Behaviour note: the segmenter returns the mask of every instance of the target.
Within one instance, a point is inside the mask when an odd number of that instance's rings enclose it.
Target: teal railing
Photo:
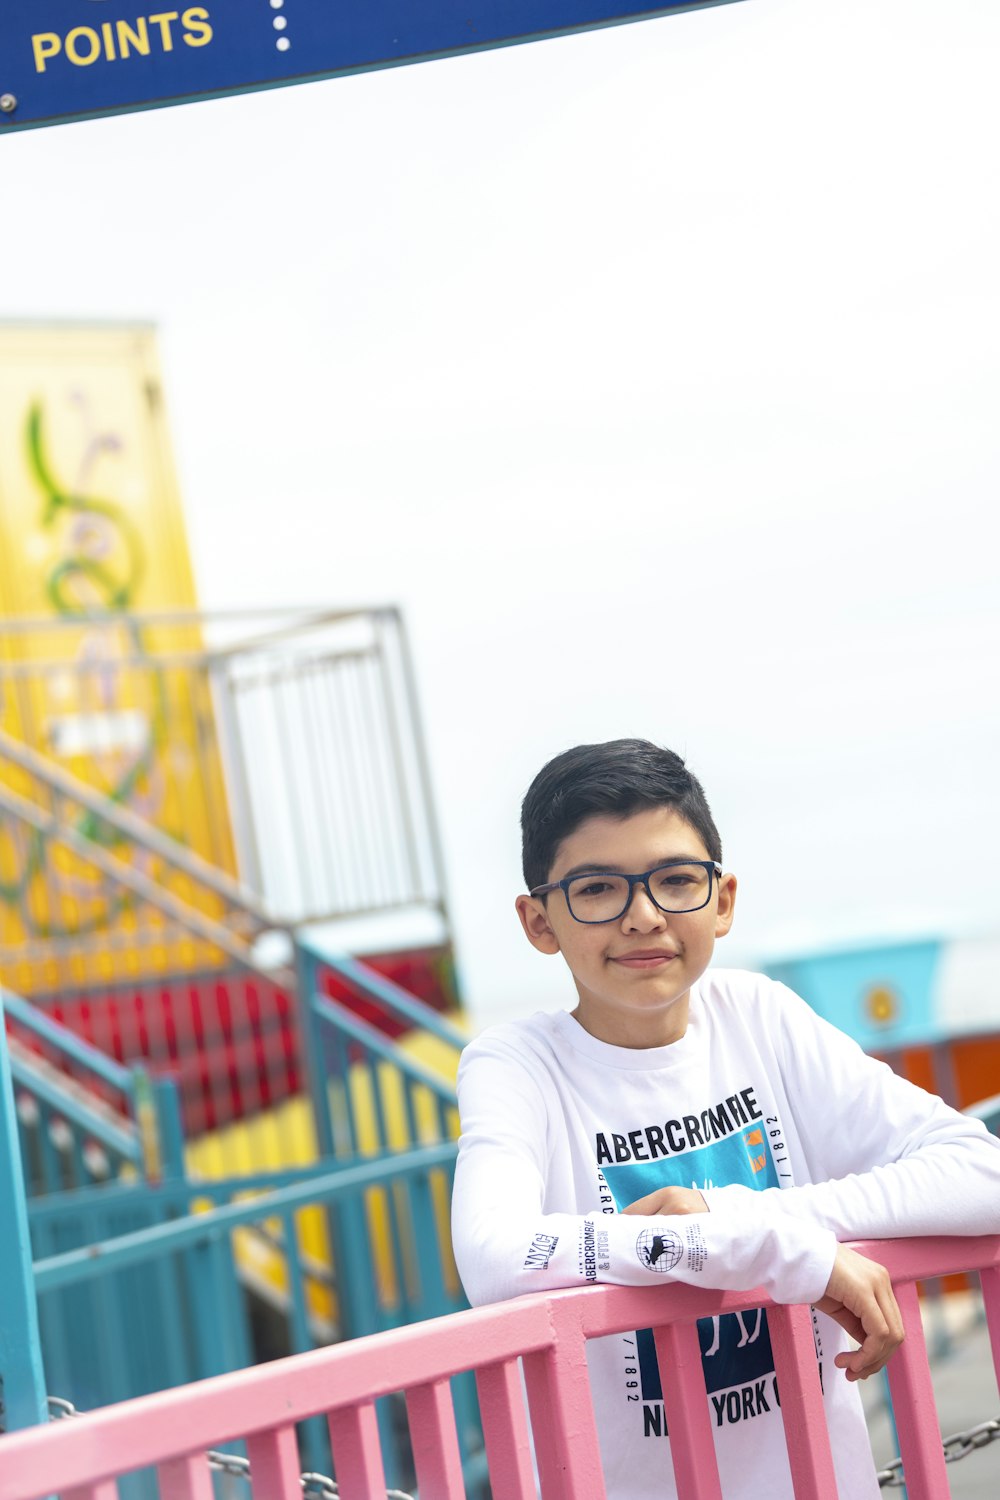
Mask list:
[[[965,1112],[983,1121],[989,1131],[994,1134],[1000,1135],[1000,1093],[969,1107]]]
[[[0,1382],[3,1388],[4,1423],[9,1429],[45,1420],[47,1384],[31,1266],[28,1204],[44,1195],[61,1195],[67,1188],[94,1188],[94,1184],[127,1181],[136,1184],[182,1173],[182,1146],[176,1096],[170,1082],[152,1082],[142,1070],[127,1070],[53,1021],[35,1007],[0,987],[0,1220],[5,1228],[0,1240]],[[89,1351],[101,1347],[99,1338],[90,1340]]]
[[[183,1173],[183,1146],[176,1092],[171,1080],[151,1078],[144,1068],[125,1068],[24,1000],[0,988],[0,997],[7,1019],[7,1045],[23,1171],[28,1197],[105,1182],[123,1175],[154,1181]]]
[[[3,993],[0,989],[0,1219],[4,1225],[0,1238],[0,1344],[0,1385],[3,1397],[5,1426],[9,1430],[37,1424],[47,1419],[46,1386],[38,1328],[38,1321],[28,1245],[27,1207],[8,1050],[6,1043]]]
[[[454,1311],[466,1305],[454,1267],[441,1200],[449,1197],[456,1147],[448,1142],[359,1163],[203,1183],[164,1183],[155,1188],[120,1184],[39,1198],[29,1205],[41,1338],[49,1390],[85,1409],[242,1367],[260,1359],[306,1351],[339,1338],[374,1332]],[[303,1431],[303,1457],[310,1468],[330,1462],[322,1423]],[[481,1445],[474,1393],[460,1392],[465,1447],[470,1453]],[[407,1453],[389,1406],[381,1414],[384,1436],[397,1453],[397,1484],[406,1480]],[[317,1253],[316,1231],[329,1236],[330,1253]]]
[[[457,1125],[453,1076],[465,1035],[447,1019],[362,963],[311,941],[299,949],[300,1014],[322,1160],[312,1167],[193,1182],[184,1177],[183,1144],[172,1086],[120,1066],[31,1006],[10,996],[11,1069],[18,1102],[18,1132],[31,1190],[28,1211],[47,1390],[85,1409],[273,1358],[460,1309],[464,1301],[451,1253],[448,1217]],[[457,1392],[467,1454],[482,1446],[472,1387]],[[379,1416],[390,1450],[398,1446],[398,1483],[407,1475],[406,1441],[396,1442],[397,1418],[389,1405]],[[304,1456],[311,1467],[322,1467],[327,1434],[316,1424],[303,1432]]]
[[[322,1156],[369,1155],[457,1138],[458,1121],[454,1078],[458,1057],[468,1037],[442,1014],[360,962],[312,938],[297,945],[297,965],[300,1008],[319,1146]],[[338,990],[347,990],[360,1005],[364,1015],[329,993],[331,976]],[[408,1034],[401,1042],[391,1037],[402,1030]]]

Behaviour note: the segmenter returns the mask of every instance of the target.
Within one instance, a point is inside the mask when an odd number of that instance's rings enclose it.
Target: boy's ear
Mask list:
[[[521,894],[516,900],[515,907],[522,926],[529,941],[538,951],[547,954],[555,954],[560,952],[559,942],[549,922],[545,906],[540,899]]]
[[[731,874],[723,874],[718,880],[718,902],[715,931],[716,938],[724,937],[729,932],[733,922],[737,882],[736,877]]]

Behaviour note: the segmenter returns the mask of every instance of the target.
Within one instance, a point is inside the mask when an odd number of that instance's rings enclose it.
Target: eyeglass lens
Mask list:
[[[584,875],[574,878],[569,884],[566,892],[570,913],[577,921],[592,922],[610,921],[623,914],[629,904],[630,884],[625,876],[604,873],[597,875]],[[654,901],[659,908],[669,913],[681,913],[696,910],[707,904],[711,893],[711,872],[701,864],[663,866],[648,875],[648,885]]]

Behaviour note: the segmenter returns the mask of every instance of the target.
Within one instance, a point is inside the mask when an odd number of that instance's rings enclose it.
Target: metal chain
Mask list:
[[[305,1500],[335,1500],[340,1494],[336,1481],[327,1476],[312,1472],[306,1472],[299,1476]],[[250,1462],[245,1458],[211,1450],[206,1455],[210,1468],[242,1480],[249,1481],[251,1476]],[[385,1500],[414,1500],[410,1496],[398,1490],[388,1490]]]
[[[240,1456],[209,1450],[206,1455],[209,1468],[249,1483],[251,1476],[250,1460]],[[340,1493],[336,1482],[330,1477],[315,1472],[304,1472],[300,1477],[304,1500],[336,1500]],[[62,1398],[49,1396],[47,1402],[51,1421],[60,1420],[80,1415],[73,1403]],[[413,1497],[399,1490],[393,1489],[386,1492],[386,1500],[413,1500]],[[3,1411],[3,1403],[0,1397],[0,1418]]]
[[[993,1418],[942,1440],[945,1463],[957,1462],[972,1452],[987,1446],[1000,1437],[1000,1418]],[[905,1483],[901,1458],[896,1458],[879,1471],[877,1477],[880,1488],[902,1488]]]
[[[982,1422],[942,1440],[945,1463],[956,1462],[1000,1439],[1000,1417]],[[304,1500],[337,1500],[339,1489],[332,1477],[306,1471],[300,1477]],[[205,1455],[210,1468],[248,1482],[251,1474],[249,1459],[211,1450]],[[877,1473],[879,1488],[902,1488],[905,1483],[901,1458],[895,1458]],[[79,1415],[72,1403],[61,1398],[49,1396],[50,1419],[56,1420]],[[386,1500],[413,1500],[412,1496],[398,1490],[387,1490]],[[3,1412],[3,1404],[0,1398],[0,1420]]]

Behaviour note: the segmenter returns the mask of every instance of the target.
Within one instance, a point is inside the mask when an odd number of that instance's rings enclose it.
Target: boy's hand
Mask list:
[[[689,1215],[709,1212],[708,1206],[701,1193],[694,1189],[672,1186],[662,1188],[635,1201],[621,1211],[626,1214],[650,1216],[661,1215]]]
[[[834,1363],[845,1370],[848,1381],[865,1379],[883,1368],[892,1353],[905,1338],[902,1319],[886,1268],[843,1246],[838,1246],[833,1269],[824,1297],[815,1304],[816,1308],[832,1317],[862,1345],[857,1351],[837,1354]]]

